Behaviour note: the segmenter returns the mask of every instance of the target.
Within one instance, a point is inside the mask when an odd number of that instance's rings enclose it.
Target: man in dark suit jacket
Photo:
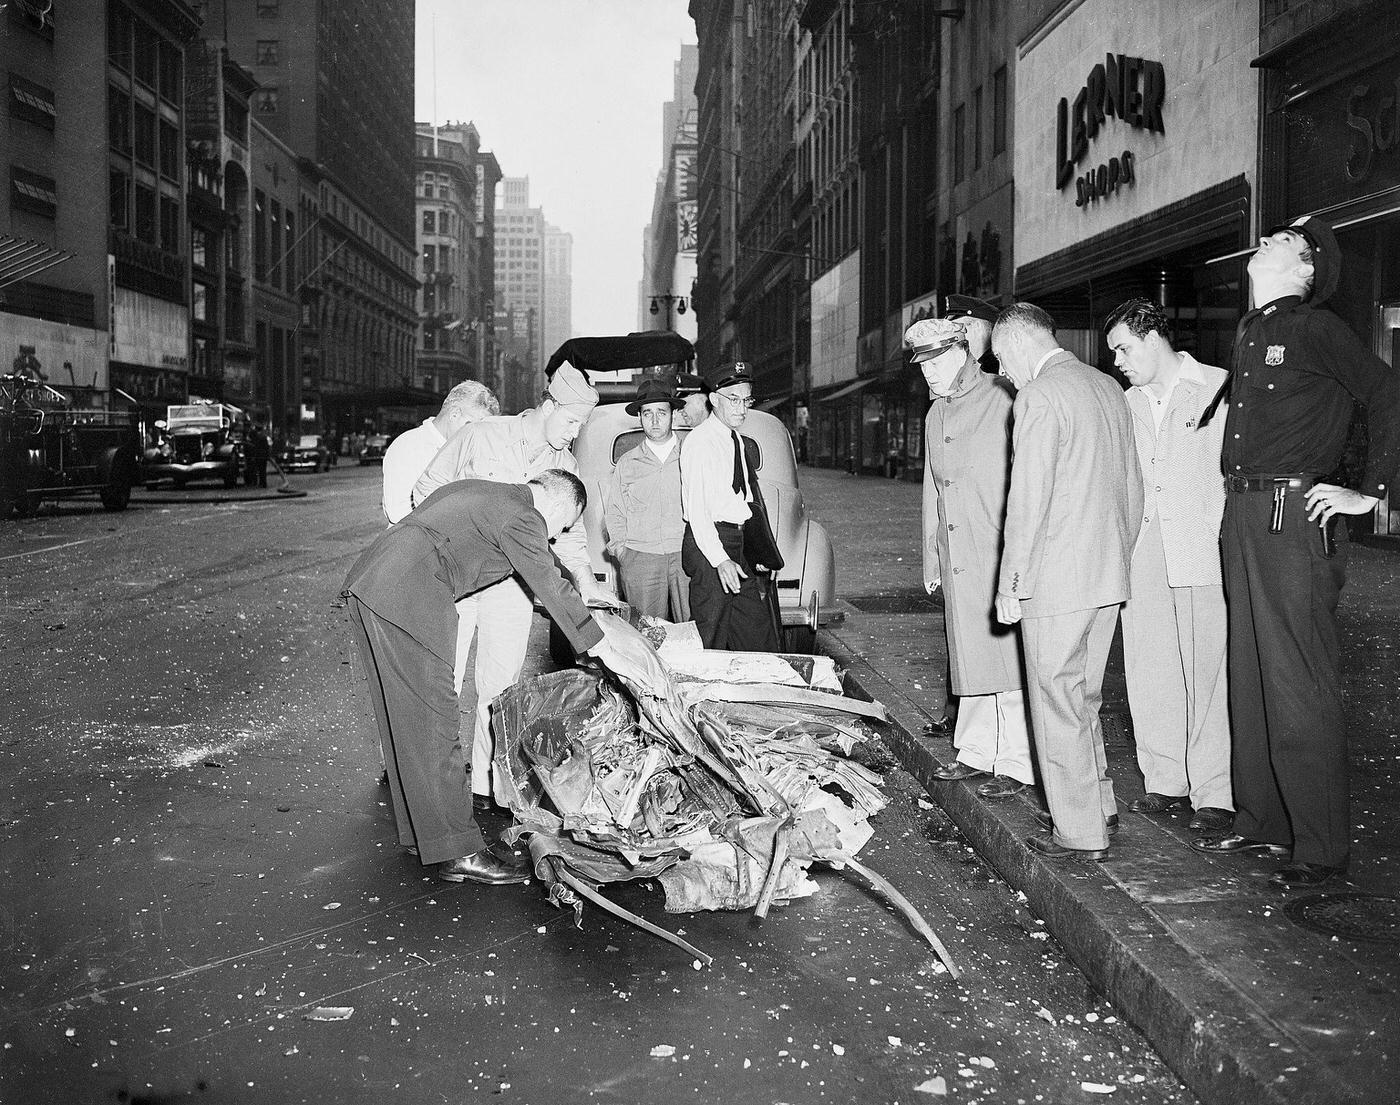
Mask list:
[[[1099,714],[1104,672],[1120,604],[1129,597],[1129,568],[1143,513],[1143,491],[1130,412],[1119,384],[1056,345],[1051,317],[1034,305],[1021,303],[1003,310],[993,329],[992,348],[1006,377],[1019,389],[1013,408],[1013,461],[996,602],[997,617],[1005,624],[1021,623],[1034,744],[1052,824],[1050,835],[1029,838],[1031,849],[1054,858],[1078,854],[1101,859],[1117,817],[1112,785],[1107,776]]]
[[[528,875],[510,866],[508,850],[487,849],[474,818],[465,758],[459,737],[459,708],[454,676],[457,623],[454,601],[517,573],[544,606],[578,653],[595,655],[615,671],[645,687],[659,687],[665,676],[658,659],[632,638],[610,633],[607,622],[594,619],[573,587],[562,576],[548,543],[578,520],[586,499],[583,485],[571,472],[548,470],[525,485],[469,480],[445,484],[372,544],[351,569],[345,585],[383,747],[400,844],[415,847],[422,864],[438,864],[438,876],[446,881],[496,884],[527,881]]]

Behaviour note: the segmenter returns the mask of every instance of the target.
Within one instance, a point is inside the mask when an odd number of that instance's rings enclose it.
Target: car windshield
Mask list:
[[[298,448],[315,448],[319,443],[319,436],[315,435],[301,435]]]

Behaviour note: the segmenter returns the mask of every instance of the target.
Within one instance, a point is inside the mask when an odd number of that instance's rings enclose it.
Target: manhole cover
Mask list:
[[[1296,925],[1330,936],[1334,935],[1347,939],[1400,944],[1400,899],[1359,893],[1321,893],[1293,899],[1285,905],[1284,912]]]
[[[869,614],[929,614],[942,607],[941,597],[936,603],[926,592],[909,590],[889,593],[860,596],[845,596],[847,602],[861,612]]]

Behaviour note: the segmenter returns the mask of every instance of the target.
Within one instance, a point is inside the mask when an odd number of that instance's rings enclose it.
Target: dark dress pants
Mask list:
[[[743,554],[742,529],[736,525],[720,523],[715,527],[726,554],[739,565],[746,575],[737,594],[725,592],[717,570],[700,550],[687,524],[682,547],[682,566],[690,581],[690,609],[705,648],[736,651],[781,651],[772,611],[757,575]]]
[[[1228,619],[1228,674],[1233,747],[1232,776],[1236,809],[1234,831],[1246,837],[1292,847],[1293,861],[1344,867],[1350,844],[1348,764],[1340,676],[1340,647],[1336,611],[1348,557],[1344,518],[1337,519],[1337,554],[1330,560],[1322,556],[1318,526],[1307,521],[1303,491],[1289,490],[1281,533],[1269,533],[1272,491],[1229,493],[1221,532]]]
[[[423,865],[442,862],[482,850],[485,844],[474,818],[466,758],[459,738],[460,718],[452,664],[443,661],[401,629],[378,616],[352,595],[349,606],[381,741],[400,845],[416,844]]]

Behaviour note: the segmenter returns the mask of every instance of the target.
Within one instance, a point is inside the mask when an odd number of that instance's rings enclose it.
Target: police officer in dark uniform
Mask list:
[[[1000,366],[990,351],[991,332],[1000,310],[982,299],[959,294],[951,294],[946,297],[944,317],[960,323],[968,337],[968,346],[971,354],[979,363],[983,371],[997,376]]]
[[[1350,839],[1349,793],[1336,608],[1345,577],[1346,531],[1335,515],[1368,513],[1383,498],[1400,462],[1400,378],[1323,305],[1336,290],[1341,255],[1332,228],[1313,216],[1266,234],[1248,264],[1253,303],[1237,330],[1233,373],[1202,417],[1203,426],[1223,401],[1227,408],[1223,455],[1227,494],[1222,531],[1225,588],[1228,602],[1230,703],[1234,739],[1232,771],[1237,812],[1232,833],[1193,841],[1193,847],[1214,854],[1261,852],[1292,857],[1269,881],[1286,888],[1319,884],[1346,871]],[[1371,448],[1360,491],[1321,481],[1340,463],[1355,401],[1366,406]]]

